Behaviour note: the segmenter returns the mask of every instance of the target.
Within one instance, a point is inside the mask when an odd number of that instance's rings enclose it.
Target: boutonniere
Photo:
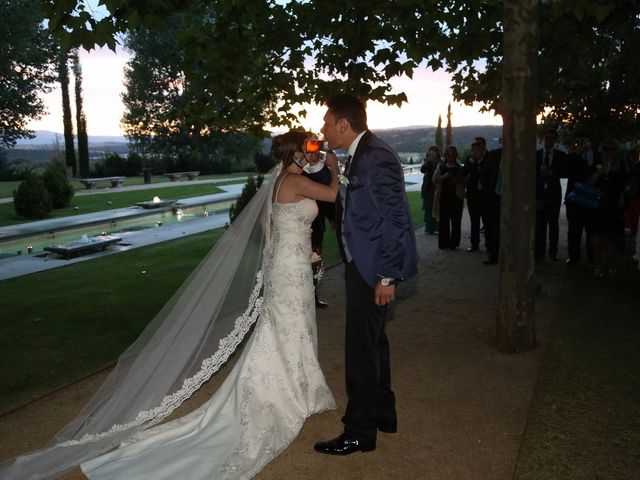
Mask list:
[[[349,188],[353,190],[354,190],[363,186],[361,182],[357,176],[353,176],[349,177]]]
[[[362,183],[361,182],[357,176],[348,176],[341,174],[339,176],[339,183],[346,186],[351,190],[353,190],[362,187]]]

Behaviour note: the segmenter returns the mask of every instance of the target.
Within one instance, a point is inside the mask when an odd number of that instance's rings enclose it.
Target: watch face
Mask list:
[[[382,278],[381,281],[382,286],[389,286],[390,282],[390,279],[388,278]]]

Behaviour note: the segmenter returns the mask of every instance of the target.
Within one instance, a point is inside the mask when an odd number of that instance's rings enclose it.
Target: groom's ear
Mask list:
[[[350,128],[351,127],[349,122],[346,118],[342,118],[337,121],[337,128],[339,133],[341,134],[345,134]]]

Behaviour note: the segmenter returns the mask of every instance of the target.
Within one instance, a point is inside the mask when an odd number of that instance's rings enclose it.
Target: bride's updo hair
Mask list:
[[[307,132],[293,130],[277,136],[272,139],[271,154],[271,158],[275,164],[281,162],[284,169],[293,162],[295,152],[304,152],[303,148],[308,136]]]

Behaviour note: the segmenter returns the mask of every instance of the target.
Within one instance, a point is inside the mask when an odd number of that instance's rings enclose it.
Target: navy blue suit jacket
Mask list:
[[[404,182],[404,173],[399,159],[388,144],[367,131],[360,141],[352,161],[348,174],[349,182],[346,193],[345,204],[344,225],[339,221],[342,217],[342,204],[339,194],[336,203],[338,210],[336,218],[338,240],[345,263],[346,259],[342,247],[341,228],[343,228],[348,249],[360,274],[369,285],[375,287],[380,275],[397,279],[407,279],[416,273],[418,260],[415,238]]]
[[[560,179],[562,177],[566,177],[565,171],[566,169],[566,154],[560,150],[553,148],[553,161],[550,167],[554,174],[544,177],[539,173],[543,165],[543,149],[536,150],[536,170],[537,174],[536,181],[536,197],[538,205],[553,206],[560,206],[562,198],[562,189]]]

